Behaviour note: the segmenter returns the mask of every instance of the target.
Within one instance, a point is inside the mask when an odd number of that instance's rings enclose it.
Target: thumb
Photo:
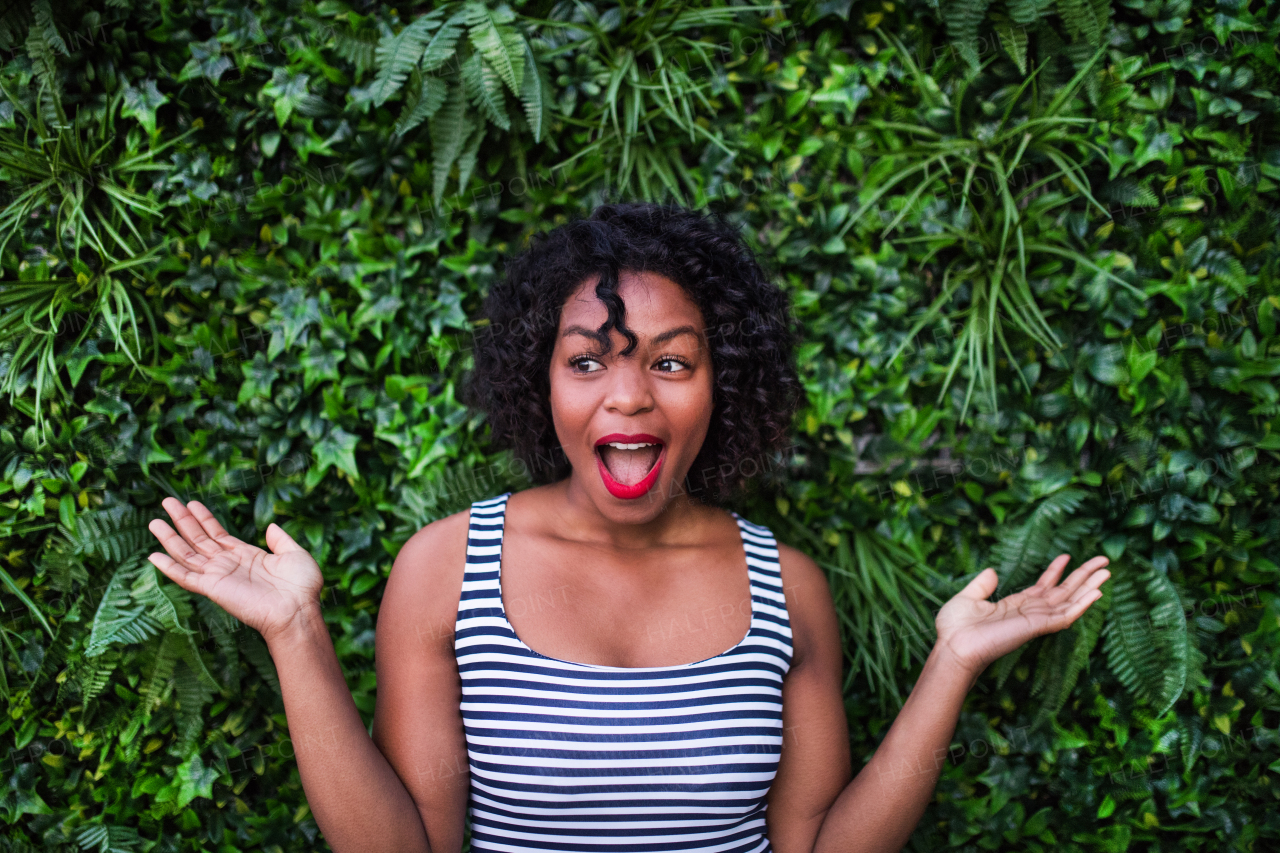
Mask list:
[[[294,551],[301,551],[305,550],[281,527],[273,522],[268,527],[265,533],[266,542],[273,553],[278,555]]]
[[[999,583],[999,576],[993,568],[986,568],[975,577],[959,592],[960,596],[976,600],[985,600],[995,591]]]

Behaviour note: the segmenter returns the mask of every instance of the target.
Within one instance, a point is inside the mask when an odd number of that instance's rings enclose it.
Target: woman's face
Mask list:
[[[606,355],[596,331],[608,318],[606,306],[595,296],[596,277],[586,280],[564,303],[550,368],[550,400],[556,434],[573,468],[570,486],[582,491],[606,517],[619,522],[640,523],[659,515],[682,484],[706,437],[712,412],[713,375],[701,312],[683,289],[670,279],[652,272],[621,272],[617,291],[625,305],[625,326],[637,336],[638,344],[630,356],[619,355],[629,342],[614,328],[609,333],[612,346]]]

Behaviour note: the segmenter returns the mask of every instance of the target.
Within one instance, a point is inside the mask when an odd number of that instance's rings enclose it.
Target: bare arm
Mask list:
[[[852,853],[856,851],[898,851],[906,844],[923,814],[935,788],[965,697],[976,679],[936,647],[930,655],[913,690],[871,760],[838,797],[827,814],[813,848],[814,853]]]
[[[301,779],[310,809],[327,842],[336,853],[364,851],[403,851],[407,853],[431,853],[427,833],[409,792],[365,728],[341,670],[330,636],[317,608],[299,616],[293,627],[271,638],[267,643],[277,667],[290,735]]]
[[[461,727],[456,695],[451,698],[448,668],[441,643],[407,643],[415,618],[439,621],[450,608],[456,611],[465,547],[466,514],[462,514],[462,538],[458,540],[457,522],[447,519],[418,532],[398,555],[379,616],[377,665],[381,684],[375,718],[376,735],[389,728],[391,736],[371,738],[352,699],[321,613],[318,594],[323,580],[315,561],[274,523],[266,532],[270,553],[230,536],[201,503],[163,502],[181,535],[157,518],[149,526],[168,553],[149,556],[164,574],[184,588],[210,598],[234,616],[262,633],[277,667],[289,728],[302,783],[313,815],[331,848],[339,853],[390,851],[397,853],[452,853],[460,849],[466,789],[440,797],[440,786],[425,786],[405,778],[415,761],[429,763],[436,757],[456,759],[456,743],[437,735]],[[406,702],[417,705],[417,714],[405,711]],[[412,686],[404,679],[421,676]]]
[[[835,720],[831,708],[840,698],[838,629],[829,589],[812,581],[817,565],[791,549],[783,549],[783,573],[797,656],[784,688],[784,720],[796,737],[784,741],[780,771],[770,795],[769,836],[777,853],[889,853],[904,847],[925,810],[934,789],[966,695],[981,672],[991,662],[1036,636],[1068,628],[1101,594],[1097,589],[1109,576],[1102,556],[1089,560],[1058,586],[1068,555],[1057,557],[1034,586],[994,603],[985,600],[995,591],[997,578],[993,569],[982,572],[941,610],[937,619],[939,638],[907,700],[870,762],[848,783],[848,748],[834,742],[845,730],[844,719]]]

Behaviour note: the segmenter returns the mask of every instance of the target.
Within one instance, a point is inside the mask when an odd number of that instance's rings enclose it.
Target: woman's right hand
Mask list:
[[[229,535],[204,505],[195,500],[184,506],[181,501],[169,496],[162,503],[180,533],[158,518],[151,521],[148,528],[158,539],[168,554],[153,553],[147,558],[164,574],[184,589],[206,596],[242,622],[258,630],[269,643],[312,609],[318,611],[323,578],[317,562],[274,522],[268,526],[265,534],[270,553]]]

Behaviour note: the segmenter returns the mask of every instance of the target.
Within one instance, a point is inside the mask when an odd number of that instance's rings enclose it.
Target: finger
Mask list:
[[[196,551],[204,555],[209,556],[223,549],[210,537],[200,522],[182,502],[175,498],[166,498],[161,504],[169,513],[177,529]]]
[[[153,519],[148,525],[149,531],[153,533],[170,556],[188,568],[195,568],[197,564],[203,562],[204,556],[195,551],[188,542],[161,519]]]
[[[1089,595],[1094,591],[1098,590],[1102,583],[1111,577],[1111,573],[1106,568],[1095,572],[1070,596],[1069,601],[1073,603]]]
[[[957,594],[968,598],[978,600],[985,600],[995,591],[999,582],[999,576],[993,568],[986,568],[975,577]]]
[[[1099,555],[1087,561],[1069,575],[1058,590],[1067,593],[1069,598],[1096,570],[1109,564],[1109,558]]]
[[[228,533],[207,507],[198,501],[193,501],[188,504],[188,508],[191,513],[198,521],[208,536],[224,548],[239,541]],[[228,543],[223,540],[232,540]]]
[[[198,571],[191,570],[182,565],[166,554],[157,552],[149,555],[148,559],[160,572],[183,588],[190,591],[203,594],[204,575]]]
[[[1065,618],[1066,624],[1062,627],[1066,627],[1072,624],[1094,603],[1102,597],[1103,593],[1096,589],[1083,596],[1078,600],[1072,601],[1066,611]]]
[[[1033,588],[1041,590],[1046,590],[1055,586],[1060,578],[1063,571],[1070,561],[1070,555],[1065,553],[1055,558],[1037,581]]]
[[[273,554],[281,554],[293,551],[301,551],[305,550],[285,531],[277,524],[273,523],[268,526],[265,535],[266,541]]]

